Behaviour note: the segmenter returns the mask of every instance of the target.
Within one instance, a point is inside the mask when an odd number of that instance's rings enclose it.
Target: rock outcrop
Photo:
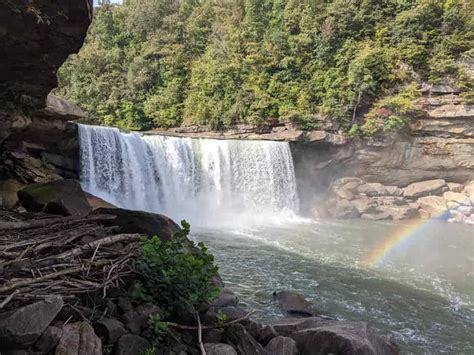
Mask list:
[[[82,45],[89,25],[92,18],[92,0],[68,1],[67,2],[43,0],[30,1],[26,0],[18,0],[14,1],[1,1],[0,6],[0,58],[0,102],[22,101],[37,107],[42,108],[47,95],[57,84],[56,72],[70,54],[78,51]]]
[[[324,203],[325,209],[316,211],[321,215],[327,214],[332,217],[345,219],[352,218],[360,218],[370,220],[383,220],[387,219],[400,220],[418,218],[434,218],[447,220],[451,222],[464,222],[470,224],[474,223],[473,205],[474,197],[474,180],[466,184],[450,183],[440,179],[416,182],[407,186],[386,186],[376,183],[368,183],[361,179],[353,177],[346,177],[336,180],[330,187]]]

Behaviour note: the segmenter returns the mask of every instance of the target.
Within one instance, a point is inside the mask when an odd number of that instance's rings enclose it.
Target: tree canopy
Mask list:
[[[336,129],[369,134],[375,124],[394,128],[409,110],[405,104],[415,94],[414,83],[437,83],[448,80],[455,81],[468,97],[472,97],[472,84],[467,79],[459,62],[473,54],[474,28],[474,7],[471,0],[176,0],[126,0],[123,5],[103,5],[97,9],[84,46],[78,54],[70,57],[60,70],[58,93],[71,99],[87,110],[97,123],[116,126],[127,129],[142,129],[198,124],[220,129],[239,123],[263,125],[269,122],[292,120],[309,129],[329,124]],[[384,107],[390,111],[389,115],[378,114]]]

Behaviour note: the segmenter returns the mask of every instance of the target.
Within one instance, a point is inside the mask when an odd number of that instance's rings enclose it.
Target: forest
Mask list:
[[[474,101],[473,84],[468,80],[461,63],[474,56],[474,4],[470,0],[126,0],[122,5],[105,4],[95,9],[94,19],[83,47],[77,55],[72,55],[59,71],[59,87],[55,92],[72,100],[88,112],[93,123],[118,127],[127,130],[146,130],[158,127],[174,127],[184,125],[202,125],[219,131],[241,122],[259,126],[292,120],[302,129],[327,129],[367,137],[401,131],[416,112],[412,103],[422,85],[448,84],[457,86],[466,102]]]

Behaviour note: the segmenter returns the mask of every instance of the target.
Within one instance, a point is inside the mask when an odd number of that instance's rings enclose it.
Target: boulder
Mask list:
[[[374,212],[377,206],[377,203],[373,200],[365,196],[362,195],[357,198],[351,201],[351,203],[357,210],[360,214],[369,213]]]
[[[313,305],[304,298],[303,296],[296,292],[288,291],[283,291],[279,292],[273,292],[273,299],[277,304],[280,309],[286,312],[306,316],[310,316],[314,314]]]
[[[127,334],[120,337],[113,350],[113,355],[131,355],[142,354],[146,351],[152,347],[149,341],[139,336],[130,334]]]
[[[140,334],[141,330],[147,326],[150,315],[159,314],[160,312],[160,308],[154,305],[145,304],[138,306],[135,310],[129,311],[122,315],[121,319],[126,328],[132,333],[137,335]]]
[[[38,340],[43,333],[57,315],[63,306],[63,301],[61,297],[51,297],[44,300],[15,310],[6,314],[0,314],[0,349],[17,348],[27,348]]]
[[[463,190],[464,186],[462,184],[456,183],[448,182],[447,185],[449,189],[449,191],[456,192],[461,192]]]
[[[95,210],[99,208],[117,208],[116,206],[100,198],[89,193],[85,192],[86,198],[88,203],[92,210]]]
[[[263,348],[246,330],[241,324],[233,324],[227,327],[225,332],[225,336],[228,341],[233,344],[239,355],[267,355],[267,352]]]
[[[357,210],[351,203],[350,201],[342,199],[343,200],[336,200],[335,204],[328,207],[328,211],[331,216],[337,218],[346,218],[348,219],[353,218],[357,218],[361,215],[360,214]]]
[[[354,194],[348,190],[343,187],[340,187],[333,189],[333,193],[337,198],[345,200],[350,200],[354,199]]]
[[[298,331],[291,336],[296,342],[301,355],[329,354],[362,355],[377,355],[382,354],[387,355],[394,354],[399,354],[400,352],[398,347],[392,338],[380,336],[371,330],[366,323],[362,322],[337,321],[332,324]]]
[[[463,193],[455,192],[448,191],[443,194],[443,197],[446,201],[455,202],[461,205],[470,206],[471,202],[469,196]]]
[[[211,302],[210,306],[215,307],[222,308],[220,307],[236,306],[239,302],[238,298],[234,292],[229,288],[223,288],[220,293],[219,298]]]
[[[290,338],[281,336],[277,336],[270,341],[265,348],[268,353],[274,355],[298,355],[298,350],[296,342]]]
[[[117,208],[99,208],[92,212],[95,214],[106,214],[116,216],[116,219],[108,221],[104,221],[104,225],[117,226],[118,228],[118,233],[137,233],[149,236],[158,236],[160,239],[165,241],[170,240],[179,229],[179,226],[171,219],[163,215],[139,211],[135,211]]]
[[[385,213],[391,216],[392,219],[397,220],[411,219],[419,216],[418,211],[408,205],[402,206],[391,206],[387,205],[385,206],[381,206],[377,207],[377,211],[381,213]]]
[[[62,333],[61,329],[55,326],[49,326],[43,333],[39,339],[34,345],[37,350],[43,353],[48,353],[55,349],[60,339]]]
[[[296,332],[301,330],[320,327],[325,325],[332,324],[337,321],[332,320],[328,320],[321,317],[308,317],[310,318],[305,318],[285,319],[277,322],[271,325],[273,329],[277,334],[282,336],[289,337]]]
[[[54,95],[50,93],[46,99],[46,106],[43,111],[46,115],[50,115],[56,117],[60,117],[64,120],[74,120],[87,118],[87,116],[83,110],[78,106],[72,102],[61,97]]]
[[[468,206],[458,206],[456,210],[461,213],[467,216],[473,213],[474,213],[474,207]]]
[[[385,212],[379,212],[377,213],[368,213],[362,214],[360,218],[362,219],[375,221],[382,220],[388,220],[392,219],[391,215]]]
[[[361,194],[365,194],[365,195],[370,197],[375,196],[385,196],[389,194],[385,186],[379,183],[368,183],[358,186],[357,191]]]
[[[86,196],[77,180],[57,180],[52,182],[31,184],[18,191],[19,202],[28,212],[43,212],[68,216],[85,216],[90,213],[91,209],[87,201]]]
[[[418,203],[420,204],[420,209],[427,213],[430,219],[432,217],[438,216],[448,211],[446,201],[443,197],[439,196],[426,196],[418,199]]]
[[[93,324],[94,331],[104,342],[108,344],[112,344],[116,342],[121,336],[127,333],[124,327],[123,323],[115,319],[111,319],[103,318]]]
[[[224,332],[222,329],[210,328],[212,329],[203,330],[202,337],[202,341],[205,343],[219,343],[222,341]]]
[[[93,355],[102,355],[102,344],[100,339],[94,332],[92,326],[85,322],[77,322],[68,324],[63,327],[60,340],[55,352],[55,355],[80,355],[84,354]]]
[[[23,188],[24,184],[16,180],[12,179],[5,180],[0,180],[0,208],[11,210],[17,206],[19,202],[17,192]]]
[[[434,195],[441,194],[447,186],[445,180],[441,179],[434,179],[436,180],[431,180],[419,182],[414,183],[409,185],[403,189],[404,195],[406,197],[416,198],[430,195]]]
[[[403,190],[396,186],[385,186],[385,190],[386,189],[389,196],[394,196],[399,197],[403,196],[404,193]]]
[[[237,355],[237,353],[235,349],[231,346],[227,344],[219,343],[206,343],[204,344],[204,348],[205,350],[207,355]]]

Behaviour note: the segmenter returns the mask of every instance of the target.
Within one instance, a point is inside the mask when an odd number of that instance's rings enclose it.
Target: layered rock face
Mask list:
[[[77,140],[77,127],[68,123],[68,121],[85,117],[81,109],[63,99],[48,94],[57,84],[56,72],[68,55],[79,50],[83,43],[92,15],[92,0],[71,1],[67,2],[40,0],[34,1],[20,0],[0,2],[0,114],[0,207],[14,208],[15,202],[14,195],[24,184],[77,176],[78,145]]]

